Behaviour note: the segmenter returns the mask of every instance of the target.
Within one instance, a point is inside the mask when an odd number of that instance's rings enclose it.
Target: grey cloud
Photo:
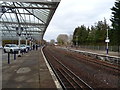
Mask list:
[[[99,20],[99,21],[104,19],[104,17],[109,21],[111,15],[111,11],[110,9],[114,4],[115,0],[90,0],[92,1],[88,0],[83,0],[85,1],[79,0],[62,0],[62,1],[59,6],[49,26],[45,34],[45,37],[44,38],[48,40],[52,39],[56,39],[57,35],[61,33],[65,33],[70,34],[74,31],[75,27],[82,25],[90,26],[92,25]],[[93,1],[95,2],[92,2]]]

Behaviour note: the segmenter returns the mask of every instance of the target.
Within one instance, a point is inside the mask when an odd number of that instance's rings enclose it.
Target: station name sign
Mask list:
[[[106,39],[105,42],[108,43],[111,41],[108,39]]]

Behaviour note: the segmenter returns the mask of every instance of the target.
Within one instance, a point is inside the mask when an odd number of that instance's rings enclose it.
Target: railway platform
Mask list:
[[[3,62],[2,65],[2,86],[3,90],[5,89],[3,88],[52,88],[56,89],[56,85],[52,75],[51,75],[49,70],[42,55],[41,50],[41,49],[37,50],[31,51],[30,52],[23,55],[21,56],[23,57],[17,57],[17,59],[15,60],[11,60],[11,63],[9,64],[6,63],[8,62]]]
[[[73,50],[77,50],[78,51],[90,53],[97,54],[99,55],[100,53],[100,55],[111,56],[120,58],[120,52],[115,52],[111,51],[110,50],[108,54],[106,54],[106,51],[98,50],[87,49],[76,47],[78,48],[74,47],[58,47],[61,48]]]
[[[107,54],[106,55],[106,51],[93,50],[80,48],[76,47],[78,48],[72,47],[57,47],[60,48],[68,50],[75,52],[81,53],[81,54],[95,58],[103,61],[106,61],[113,64],[119,64],[120,62],[120,52],[110,52]]]
[[[120,52],[109,51],[108,55],[105,50],[96,50],[84,48],[76,47],[61,47],[57,46],[57,47],[67,49],[77,50],[85,52],[93,53],[105,55],[110,56],[120,57]]]
[[[100,54],[107,55],[106,52],[107,51],[98,50],[86,49],[80,48],[76,48],[79,50],[88,52]],[[109,51],[108,55],[111,56],[113,56],[120,57],[120,51],[119,53],[117,52]],[[76,49],[75,47],[74,49]]]

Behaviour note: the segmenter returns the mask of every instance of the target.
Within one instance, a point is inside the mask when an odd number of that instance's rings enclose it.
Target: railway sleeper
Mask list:
[[[70,86],[72,86],[70,82],[69,84],[68,81],[64,76],[58,68],[57,72],[59,76],[61,79],[61,80],[63,83],[65,87],[65,89],[68,88],[66,89],[70,88],[74,88]]]

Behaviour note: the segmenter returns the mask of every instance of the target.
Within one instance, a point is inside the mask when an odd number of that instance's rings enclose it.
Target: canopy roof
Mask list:
[[[21,35],[22,39],[31,38],[31,37],[36,40],[39,40],[43,39],[44,34],[57,8],[60,2],[60,0],[3,0],[5,1],[0,1],[0,33],[2,33],[2,39],[4,40],[8,39],[13,40],[13,39],[17,40],[18,39],[18,35],[17,33],[21,31]]]

